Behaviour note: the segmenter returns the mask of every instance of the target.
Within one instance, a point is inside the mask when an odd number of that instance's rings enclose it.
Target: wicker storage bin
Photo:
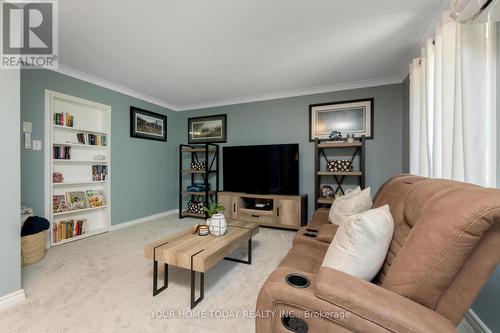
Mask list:
[[[32,235],[21,237],[21,248],[22,266],[26,266],[35,263],[39,261],[44,257],[45,253],[45,249],[46,231],[43,231]]]

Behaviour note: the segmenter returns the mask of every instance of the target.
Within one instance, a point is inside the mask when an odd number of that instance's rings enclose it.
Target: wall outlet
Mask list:
[[[24,135],[24,148],[27,149],[31,149],[32,147],[32,142],[31,133],[29,132],[25,132]]]
[[[37,151],[41,151],[42,149],[42,141],[40,140],[33,140],[32,145],[33,143],[33,150]]]

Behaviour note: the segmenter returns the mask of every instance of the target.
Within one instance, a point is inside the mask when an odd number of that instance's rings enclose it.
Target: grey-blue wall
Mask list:
[[[52,90],[112,106],[112,166],[112,224],[117,224],[173,209],[177,207],[177,166],[178,122],[181,117],[179,113],[99,86],[48,70],[22,70],[21,75],[21,120],[33,122],[33,139],[44,139],[44,89]],[[22,204],[33,208],[37,215],[44,216],[44,152],[21,149],[22,191]],[[168,143],[134,138],[129,137],[129,106],[134,106],[168,116]]]
[[[309,195],[309,213],[313,214],[314,206],[313,200],[314,194],[314,143],[309,141],[309,105],[312,104],[374,97],[374,139],[366,142],[366,185],[372,187],[374,194],[383,182],[393,175],[401,173],[402,167],[402,84],[395,84],[376,87],[350,90],[264,101],[187,111],[181,113],[184,118],[181,124],[181,142],[187,143],[187,117],[215,114],[227,114],[228,145],[241,145],[283,143],[299,143],[300,165],[300,192]]]

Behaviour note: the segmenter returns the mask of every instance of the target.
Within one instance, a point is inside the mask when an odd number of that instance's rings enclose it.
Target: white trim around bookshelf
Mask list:
[[[102,205],[104,206],[92,207],[86,208],[73,210],[67,211],[62,212],[52,213],[53,216],[57,216],[75,214],[80,214],[83,212],[85,212],[93,210],[104,209],[109,207],[106,205]]]
[[[105,180],[103,181],[65,181],[58,183],[53,183],[53,186],[65,186],[84,185],[98,185],[103,184],[108,182]]]
[[[52,124],[53,127],[59,129],[73,131],[82,132],[94,134],[107,134],[107,132],[97,130],[87,129],[76,127],[63,126],[61,125]]]

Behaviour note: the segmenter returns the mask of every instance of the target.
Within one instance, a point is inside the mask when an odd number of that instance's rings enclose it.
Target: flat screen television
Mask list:
[[[250,193],[253,194],[278,194],[297,195],[299,192],[299,144],[274,144],[272,145],[234,146],[229,146],[223,147],[223,186],[225,191]]]

